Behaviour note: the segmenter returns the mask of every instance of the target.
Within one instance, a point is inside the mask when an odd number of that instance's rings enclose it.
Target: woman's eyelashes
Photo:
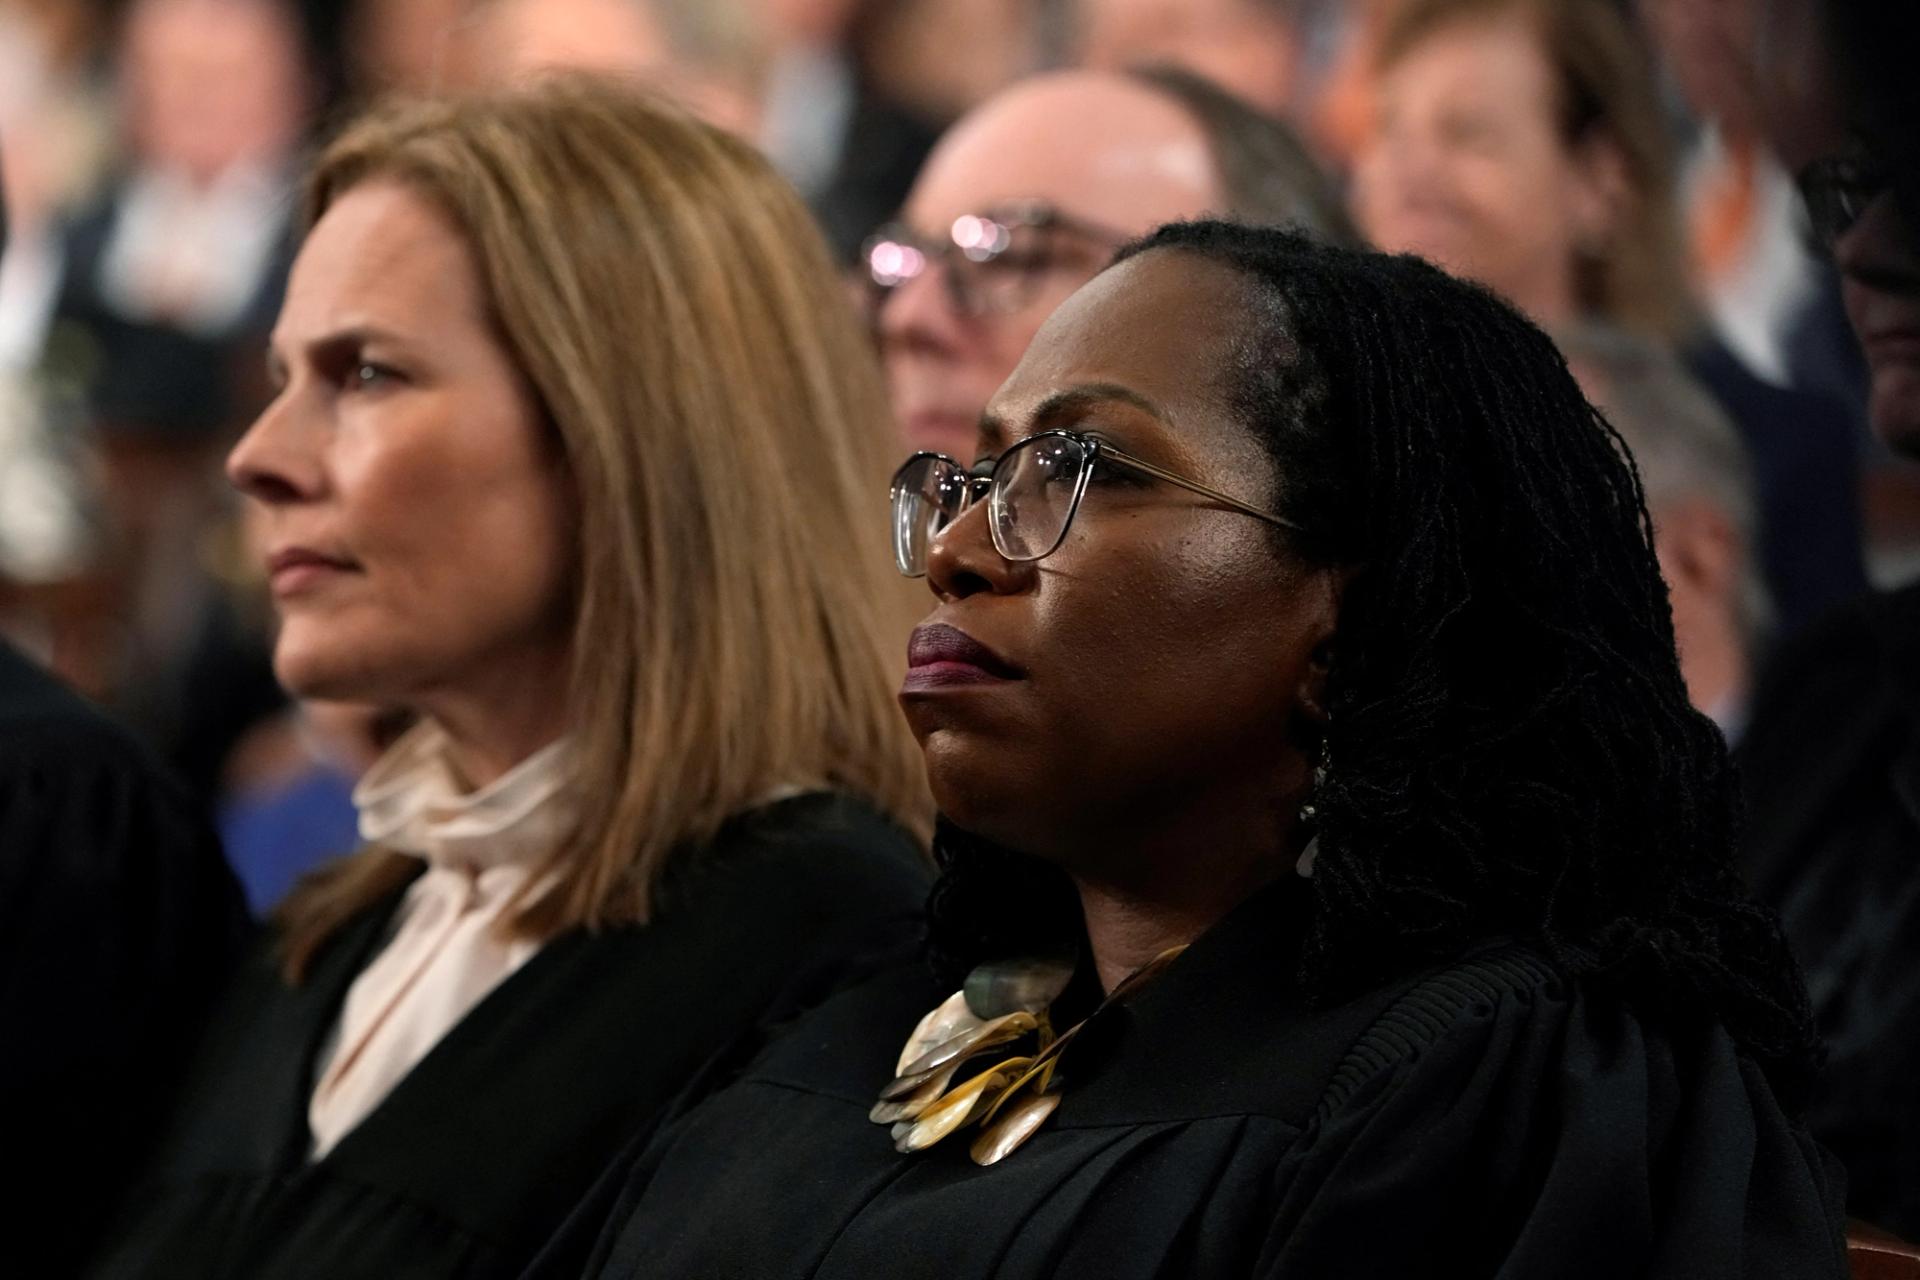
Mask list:
[[[1154,477],[1109,457],[1098,460],[1093,466],[1088,481],[1090,486],[1105,488],[1146,488],[1154,482]]]
[[[387,353],[371,351],[373,345],[362,335],[344,334],[335,339],[322,342],[308,349],[308,367],[319,381],[342,394],[377,392],[410,379],[402,365]]]
[[[366,392],[377,391],[404,380],[402,373],[396,367],[373,360],[358,359],[350,363],[341,381],[343,390],[350,392]]]

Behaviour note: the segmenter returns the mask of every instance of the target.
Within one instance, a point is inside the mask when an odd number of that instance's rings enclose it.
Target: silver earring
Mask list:
[[[1327,784],[1332,764],[1328,737],[1323,736],[1313,774],[1312,790],[1307,801],[1299,809],[1300,822],[1309,829],[1317,826],[1319,798]],[[1308,841],[1296,863],[1296,874],[1303,878],[1312,878],[1318,855],[1319,836],[1316,830]]]
[[[1303,823],[1313,824],[1319,816],[1317,801],[1328,781],[1332,766],[1330,742],[1330,733],[1324,733],[1313,773],[1312,789],[1307,801],[1300,806],[1299,817]]]

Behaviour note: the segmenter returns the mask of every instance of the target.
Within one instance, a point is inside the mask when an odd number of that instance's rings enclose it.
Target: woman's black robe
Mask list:
[[[513,1276],[537,1252],[614,1155],[643,1131],[707,1068],[846,981],[875,950],[895,952],[913,933],[929,870],[908,836],[852,800],[816,795],[785,801],[731,825],[694,863],[648,926],[555,938],[469,1012],[357,1127],[316,1163],[306,1118],[318,1054],[351,983],[382,940],[400,893],[356,920],[325,950],[305,984],[290,989],[263,953],[218,1016],[159,1163],[94,1268],[97,1276],[214,1279]]]
[[[1064,1103],[1029,1142],[992,1168],[969,1162],[969,1129],[922,1153],[900,1156],[866,1115],[917,1017],[946,993],[906,967],[836,996],[763,1054],[738,1082],[663,1129],[624,1175],[612,1174],[533,1270],[539,1276],[888,1280],[1144,1280],[1148,1277],[1686,1277],[1843,1277],[1839,1182],[1829,1159],[1781,1109],[1760,1070],[1707,1019],[1664,1030],[1561,975],[1526,946],[1489,946],[1447,966],[1329,1008],[1310,1009],[1293,980],[1304,893],[1294,881],[1249,901],[1134,997],[1117,1029],[1071,1067]]]
[[[5,643],[0,641],[0,1115],[0,1151],[7,1162],[7,1191],[0,1198],[0,1275],[38,1278],[70,1275],[113,1213],[156,1129],[209,1011],[245,954],[254,930],[210,824],[191,799],[128,734]]]

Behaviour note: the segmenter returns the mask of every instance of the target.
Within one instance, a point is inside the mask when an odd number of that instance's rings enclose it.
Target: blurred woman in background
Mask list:
[[[1648,51],[1617,6],[1606,0],[1405,0],[1380,34],[1376,125],[1355,169],[1355,216],[1382,249],[1419,253],[1452,272],[1485,283],[1550,330],[1597,322],[1675,347],[1735,424],[1756,463],[1760,505],[1761,558],[1783,629],[1791,629],[1859,591],[1863,582],[1854,426],[1837,402],[1761,382],[1707,329],[1694,302],[1676,198],[1672,144]]]
[[[307,231],[272,345],[278,395],[229,457],[229,477],[261,511],[280,627],[275,671],[294,695],[405,708],[420,717],[356,789],[364,850],[306,881],[279,911],[270,946],[229,996],[155,1164],[98,1266],[104,1276],[513,1275],[607,1161],[709,1062],[828,989],[857,956],[908,928],[925,886],[912,826],[922,802],[912,745],[886,695],[899,628],[883,554],[858,554],[889,437],[881,383],[805,208],[749,146],[664,106],[581,79],[520,94],[375,112],[327,149],[311,179]]]

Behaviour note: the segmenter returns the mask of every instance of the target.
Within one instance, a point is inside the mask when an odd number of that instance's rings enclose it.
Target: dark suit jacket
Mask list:
[[[1849,1168],[1850,1212],[1914,1238],[1920,1236],[1920,944],[1920,586],[1865,597],[1819,624],[1780,652],[1758,688],[1754,717],[1738,752],[1748,795],[1747,869],[1756,894],[1779,911],[1805,971],[1830,1056],[1824,1087],[1808,1113],[1809,1126]]]
[[[1753,459],[1759,524],[1759,560],[1774,604],[1780,637],[1786,639],[1831,609],[1867,590],[1862,548],[1858,435],[1846,405],[1825,395],[1773,386],[1754,375],[1719,341],[1708,338],[1686,352],[1687,368],[1705,385],[1736,428]]]

